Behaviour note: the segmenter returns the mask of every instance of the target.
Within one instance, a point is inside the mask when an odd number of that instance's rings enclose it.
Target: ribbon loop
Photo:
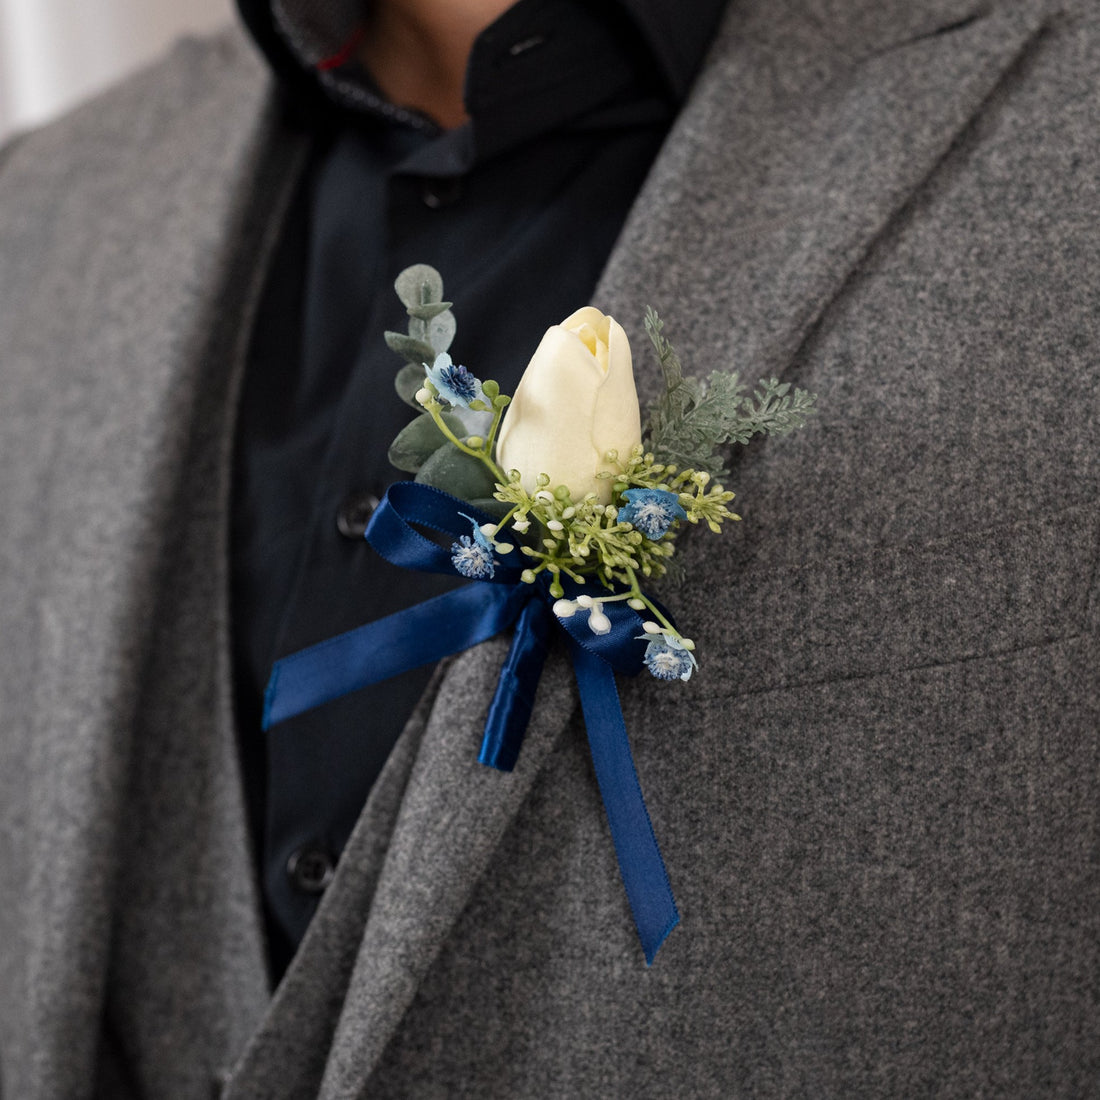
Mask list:
[[[437,544],[414,528],[413,522],[456,538],[470,534],[470,519],[484,525],[494,521],[490,515],[439,489],[409,481],[392,484],[372,515],[365,534],[366,539],[381,556],[395,565],[417,571],[459,575],[451,559],[451,551]],[[522,555],[516,550],[502,556],[493,580],[497,583],[517,583],[522,567]]]

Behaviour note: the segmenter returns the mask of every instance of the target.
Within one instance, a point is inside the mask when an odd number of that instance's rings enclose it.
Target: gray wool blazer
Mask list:
[[[595,297],[641,344],[644,305],[658,307],[691,370],[736,366],[750,379],[776,374],[819,393],[821,415],[797,436],[740,450],[732,479],[744,521],[722,535],[682,540],[689,581],[662,594],[698,641],[702,668],[688,686],[641,678],[619,684],[638,769],[684,919],[647,970],[620,881],[565,655],[551,657],[517,770],[503,775],[476,763],[481,726],[507,640],[499,637],[446,663],[387,763],[292,969],[273,994],[266,971],[232,727],[226,585],[227,470],[243,342],[300,151],[273,131],[267,75],[239,33],[183,44],[162,64],[10,149],[0,170],[0,1087],[4,1100],[255,1098],[1076,1096],[1100,1089],[1100,722],[1097,580],[1100,454],[1100,8],[1084,0],[734,0],[693,93],[641,193]],[[643,399],[658,386],[655,365],[637,354]]]

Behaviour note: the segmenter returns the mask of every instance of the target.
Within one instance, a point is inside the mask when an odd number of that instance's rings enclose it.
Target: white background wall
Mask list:
[[[0,0],[0,141],[11,131],[43,122],[155,58],[180,34],[211,31],[233,19],[232,0]]]

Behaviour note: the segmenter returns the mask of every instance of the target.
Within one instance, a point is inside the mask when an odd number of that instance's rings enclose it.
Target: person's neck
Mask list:
[[[478,35],[512,4],[514,0],[378,0],[371,6],[360,58],[383,93],[394,103],[420,110],[448,129],[468,120],[462,96],[469,54]]]

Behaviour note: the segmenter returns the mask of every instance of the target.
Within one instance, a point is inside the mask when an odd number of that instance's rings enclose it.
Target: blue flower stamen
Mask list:
[[[666,490],[643,488],[627,489],[622,495],[629,502],[618,510],[617,521],[629,523],[647,538],[654,541],[661,538],[675,520],[687,520],[687,513],[679,502],[677,494]]]
[[[643,660],[647,668],[653,676],[659,679],[688,681],[698,664],[693,654],[684,646],[676,635],[666,632],[656,635],[645,634],[636,637],[649,641]]]
[[[493,558],[493,544],[481,529],[480,525],[470,516],[464,513],[458,513],[471,522],[472,534],[460,536],[451,546],[451,560],[456,569],[461,575],[474,579],[484,580],[493,578],[496,564]]]
[[[469,578],[482,580],[491,579],[495,571],[495,565],[491,552],[465,534],[452,544],[451,562],[460,574]]]
[[[480,380],[470,373],[465,366],[454,364],[449,354],[441,353],[436,358],[432,366],[425,365],[426,376],[438,392],[439,396],[452,405],[469,407],[473,401],[484,399]]]

